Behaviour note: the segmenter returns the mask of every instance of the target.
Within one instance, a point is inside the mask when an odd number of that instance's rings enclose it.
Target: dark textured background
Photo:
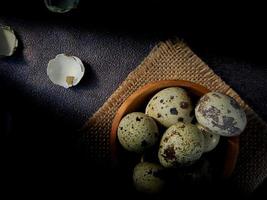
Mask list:
[[[263,119],[267,122],[267,69],[266,50],[261,50],[266,47],[267,40],[262,26],[257,26],[258,19],[241,17],[233,18],[229,17],[229,12],[223,12],[223,17],[218,17],[216,10],[209,10],[209,14],[205,18],[202,12],[196,12],[187,6],[179,6],[184,9],[176,9],[169,5],[157,4],[153,6],[131,3],[127,5],[121,5],[122,9],[113,4],[107,4],[104,10],[102,5],[107,3],[102,1],[93,4],[83,1],[77,9],[65,14],[60,15],[48,12],[41,1],[36,1],[30,6],[14,1],[9,1],[8,5],[0,5],[0,24],[11,26],[14,30],[19,40],[19,47],[14,56],[0,60],[1,124],[1,138],[4,155],[5,173],[8,177],[6,185],[17,183],[22,184],[28,175],[34,175],[31,184],[38,180],[49,180],[51,185],[57,185],[73,177],[78,177],[86,181],[90,174],[95,174],[86,170],[85,160],[79,153],[79,135],[75,132],[105,101],[127,76],[144,58],[158,41],[176,37],[182,38],[193,50],[200,57],[248,103]],[[86,73],[79,85],[70,89],[64,89],[51,83],[46,74],[47,62],[58,54],[65,52],[79,57],[85,65]],[[16,12],[7,12],[13,9],[16,2]]]

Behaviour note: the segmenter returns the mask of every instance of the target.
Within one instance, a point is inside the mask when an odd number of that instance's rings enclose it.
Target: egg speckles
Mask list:
[[[178,122],[182,122],[189,123],[192,121],[192,114],[190,114],[192,110],[192,104],[190,98],[185,90],[181,88],[177,87],[171,87],[162,90],[153,96],[152,98],[147,105],[145,113],[150,116],[152,117],[165,127],[169,127],[174,124]]]
[[[150,117],[146,115],[143,113],[138,112],[134,112],[125,116],[121,121],[118,128],[118,137],[119,141],[124,148],[129,151],[136,152],[140,153],[147,149],[156,144],[156,143],[159,139],[159,131],[155,121]]]
[[[196,126],[192,124],[188,124],[180,122],[170,127],[169,127],[163,135],[161,140],[159,149],[158,156],[160,163],[165,167],[174,167],[182,165],[187,165],[192,163],[196,160],[200,158],[204,150],[204,139],[202,134],[201,134]]]
[[[146,162],[144,162],[136,165],[133,172],[133,182],[135,187],[137,191],[146,193],[151,194],[159,193],[163,190],[165,183],[165,181],[161,178],[163,170],[164,170],[162,166],[158,164]]]
[[[120,158],[130,168],[133,182],[132,186],[144,196],[149,197],[147,194],[152,194],[152,198],[162,197],[166,198],[176,196],[181,196],[181,192],[186,188],[190,189],[211,184],[215,180],[221,176],[220,168],[227,178],[232,173],[228,168],[228,164],[233,169],[236,156],[238,152],[229,148],[228,144],[229,140],[236,148],[239,143],[232,143],[231,139],[225,138],[220,142],[222,136],[235,136],[243,131],[246,124],[246,115],[235,100],[227,96],[220,93],[212,92],[206,94],[202,91],[195,91],[195,88],[166,87],[160,91],[155,88],[151,91],[143,94],[137,92],[130,99],[131,101],[125,103],[118,112],[118,118],[127,111],[125,108],[132,110],[137,109],[141,112],[136,112],[125,115],[117,126],[118,121],[114,120],[113,127],[117,127],[117,137],[122,146],[127,150],[136,153],[129,153],[128,159],[126,152],[119,153]],[[221,157],[222,153],[227,153],[227,158]],[[218,151],[209,152],[218,147]],[[114,132],[114,128],[112,128],[112,135]],[[221,167],[222,163],[226,168]]]
[[[195,109],[195,113],[198,123],[202,125],[203,127],[208,129],[214,133],[224,136],[235,136],[240,134],[245,128],[247,121],[245,113],[234,99],[228,96],[215,92],[211,92],[204,95],[199,101]]]

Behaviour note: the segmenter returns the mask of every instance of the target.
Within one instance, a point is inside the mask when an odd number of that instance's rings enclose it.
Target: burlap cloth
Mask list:
[[[102,161],[110,161],[110,151],[109,136],[113,118],[117,110],[127,97],[139,88],[150,82],[160,80],[173,80],[177,79],[184,80],[188,80],[202,85],[213,91],[218,91],[229,95],[235,98],[246,111],[248,122],[246,130],[242,134],[240,140],[240,153],[235,170],[232,177],[232,183],[236,185],[238,189],[245,193],[251,193],[263,180],[267,174],[267,124],[260,119],[257,115],[240,97],[237,93],[218,76],[197,56],[192,52],[188,46],[179,40],[162,42],[155,46],[148,56],[144,60],[134,71],[130,73],[126,79],[104,104],[86,123],[84,127],[85,133],[83,136],[86,143],[89,159],[95,162]]]

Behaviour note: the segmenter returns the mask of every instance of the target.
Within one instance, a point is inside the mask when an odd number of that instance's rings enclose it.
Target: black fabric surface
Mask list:
[[[23,177],[17,182],[18,176],[26,177],[33,174],[32,184],[37,180],[49,179],[52,186],[69,180],[71,176],[84,180],[94,173],[87,170],[88,164],[79,150],[79,135],[76,131],[105,101],[127,76],[144,58],[158,41],[175,37],[183,38],[193,50],[199,56],[220,76],[267,122],[267,68],[266,51],[260,50],[266,43],[264,33],[257,29],[252,34],[241,30],[236,32],[225,29],[221,30],[192,28],[187,30],[183,25],[186,21],[191,24],[191,20],[180,19],[177,14],[177,22],[183,21],[180,29],[171,25],[175,18],[167,23],[168,17],[166,17],[166,23],[155,20],[151,20],[150,16],[156,12],[155,10],[145,13],[143,9],[135,18],[125,8],[121,14],[117,10],[109,11],[106,18],[96,21],[94,17],[97,12],[104,12],[96,6],[93,14],[89,12],[84,1],[77,10],[63,15],[59,15],[48,12],[41,3],[36,3],[34,10],[21,5],[21,10],[15,15],[5,11],[10,9],[12,2],[7,7],[1,6],[0,24],[11,26],[14,30],[19,40],[19,47],[12,57],[0,59],[0,81],[1,103],[1,136],[3,143],[3,147],[6,176],[11,184],[15,182],[23,185]],[[85,66],[85,75],[83,79],[77,86],[70,89],[66,89],[53,85],[46,75],[47,62],[60,53],[67,53],[80,57]],[[100,180],[95,186],[108,187],[109,181],[104,184]],[[100,177],[104,179],[107,172],[102,172]],[[116,15],[108,16],[115,11]],[[129,21],[124,22],[121,17]],[[202,24],[196,24],[197,28]]]

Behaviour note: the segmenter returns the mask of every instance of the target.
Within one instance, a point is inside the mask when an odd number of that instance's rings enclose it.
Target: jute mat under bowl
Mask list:
[[[184,80],[188,80],[202,85],[213,91],[221,92],[229,95],[235,98],[245,110],[248,118],[248,124],[246,129],[242,134],[240,138],[240,153],[232,179],[233,183],[244,192],[251,192],[260,184],[267,175],[267,126],[248,105],[247,106],[237,93],[218,76],[198,57],[181,41],[166,41],[158,44],[138,67],[134,71],[130,73],[126,79],[105,103],[88,121],[84,127],[85,132],[84,137],[88,151],[88,155],[90,159],[96,162],[101,161],[110,161],[110,150],[109,137],[112,121],[115,114],[120,105],[124,102],[126,98],[139,88],[150,82],[160,80],[173,80],[177,79]]]

